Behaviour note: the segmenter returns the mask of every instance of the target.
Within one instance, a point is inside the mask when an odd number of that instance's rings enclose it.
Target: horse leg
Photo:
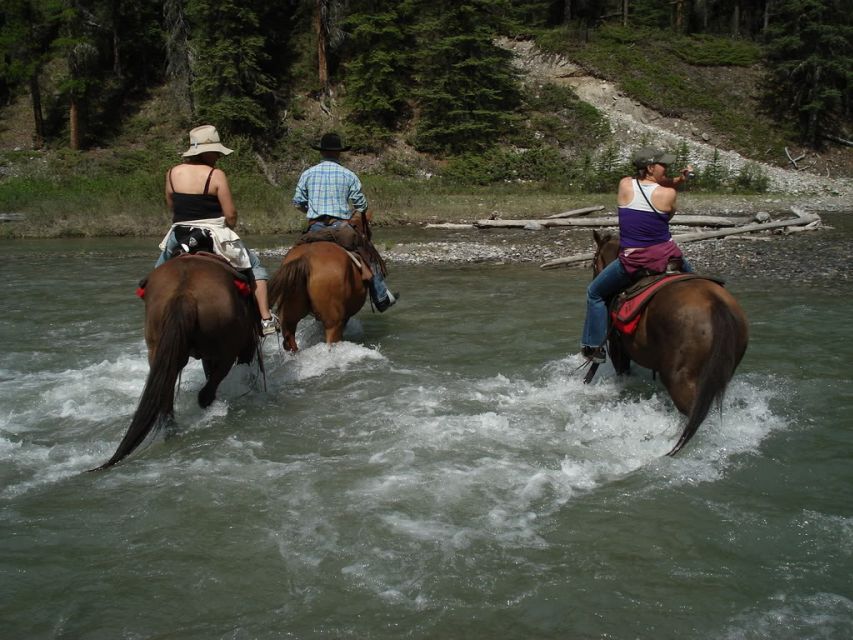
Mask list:
[[[678,369],[671,372],[660,372],[662,382],[669,393],[677,409],[684,415],[690,415],[697,394],[698,372],[689,372],[683,369]]]
[[[201,408],[206,408],[211,405],[215,398],[218,387],[231,369],[231,364],[222,361],[218,361],[203,359],[203,366],[207,379],[206,383],[198,393],[198,402]]]
[[[325,326],[325,339],[327,344],[332,344],[343,340],[344,323],[339,322],[331,326]]]

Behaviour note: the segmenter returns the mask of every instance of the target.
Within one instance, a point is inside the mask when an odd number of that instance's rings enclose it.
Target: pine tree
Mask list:
[[[190,45],[193,55],[193,93],[199,119],[216,125],[226,131],[237,133],[256,133],[271,127],[274,83],[272,77],[263,69],[268,62],[265,31],[276,25],[261,25],[258,14],[268,4],[260,0],[188,0],[187,11],[191,27]]]
[[[520,102],[517,75],[511,64],[511,54],[494,43],[495,38],[510,12],[506,0],[468,0],[460,3],[449,0],[422,0],[417,3],[422,19],[418,27],[418,49],[416,56],[417,97],[419,114],[415,139],[416,146],[424,150],[458,152],[484,149],[496,143],[509,129],[514,120],[513,111]]]
[[[411,25],[411,3],[394,0],[368,0],[351,3],[352,12],[345,24],[349,37],[351,53],[346,66],[345,78],[347,93],[345,103],[350,113],[349,120],[362,129],[365,138],[382,139],[408,115],[409,103],[413,82],[411,71],[411,53],[413,47]]]
[[[765,101],[780,118],[794,122],[804,142],[819,149],[822,145],[824,133],[833,133],[849,112],[853,82],[853,26],[849,12],[844,9],[842,0],[783,0],[768,29],[767,62],[768,72],[764,88]]]

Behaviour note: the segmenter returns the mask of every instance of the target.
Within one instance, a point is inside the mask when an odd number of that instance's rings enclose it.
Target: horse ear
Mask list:
[[[597,246],[601,246],[604,243],[605,239],[601,234],[599,234],[598,230],[593,230],[593,234],[595,242],[596,242]]]

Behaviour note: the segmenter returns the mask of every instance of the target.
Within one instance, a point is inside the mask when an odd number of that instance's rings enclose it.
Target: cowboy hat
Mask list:
[[[219,135],[215,127],[211,125],[203,125],[190,130],[190,148],[181,155],[184,157],[190,157],[209,152],[216,152],[226,156],[230,154],[234,151],[226,147],[221,144]]]
[[[339,135],[334,132],[330,132],[323,135],[320,141],[319,145],[312,145],[312,148],[321,151],[347,151],[352,148],[349,146],[344,146]]]

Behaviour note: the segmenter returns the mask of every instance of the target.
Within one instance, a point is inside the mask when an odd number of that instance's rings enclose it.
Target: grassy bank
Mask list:
[[[33,238],[129,236],[158,236],[168,227],[170,217],[164,203],[163,189],[165,173],[178,156],[174,149],[151,147],[136,149],[44,152],[24,151],[0,153],[0,213],[20,214],[20,220],[0,224],[0,238]],[[576,185],[568,189],[565,182],[502,181],[487,185],[461,183],[439,177],[400,176],[366,170],[360,172],[376,225],[420,225],[430,222],[468,222],[482,218],[538,218],[570,209],[595,205],[613,206],[613,193],[587,193]],[[239,231],[245,234],[271,234],[295,232],[304,227],[303,215],[290,204],[299,170],[282,163],[268,166],[266,174],[253,160],[254,154],[249,150],[223,158],[219,166],[228,173],[239,214]],[[610,166],[595,175],[595,183],[615,187],[619,176],[630,170],[626,167]],[[700,176],[691,187],[694,192],[707,191]],[[267,174],[278,184],[272,185]]]

